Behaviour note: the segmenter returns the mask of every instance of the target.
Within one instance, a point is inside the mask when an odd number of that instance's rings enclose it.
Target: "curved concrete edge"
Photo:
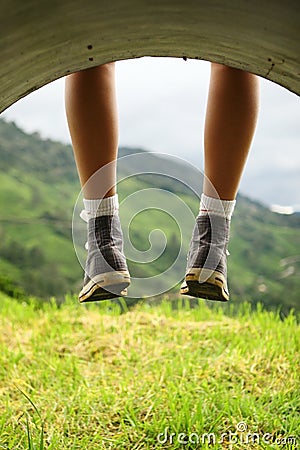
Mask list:
[[[160,56],[183,57],[217,62],[252,72],[279,84],[295,93],[300,94],[299,37],[300,13],[300,2],[295,0],[252,1],[240,0],[211,1],[191,0],[165,0],[149,2],[140,0],[117,0],[113,1],[91,0],[87,3],[82,0],[51,1],[47,0],[2,0],[0,19],[0,112],[22,97],[50,82],[67,74],[107,62],[144,56]]]

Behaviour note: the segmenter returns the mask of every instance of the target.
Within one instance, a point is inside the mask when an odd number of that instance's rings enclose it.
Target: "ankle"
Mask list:
[[[229,220],[231,220],[232,215],[236,204],[236,200],[223,200],[207,196],[203,193],[201,196],[199,215],[201,216],[214,214],[220,216]]]
[[[119,209],[118,194],[101,199],[83,199],[85,211],[89,218],[94,218],[100,216],[104,216],[113,215],[117,213]]]

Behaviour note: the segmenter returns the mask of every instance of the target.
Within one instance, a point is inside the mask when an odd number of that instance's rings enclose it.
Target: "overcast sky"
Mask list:
[[[204,118],[209,78],[210,64],[206,62],[168,58],[141,58],[117,63],[117,82],[120,125],[120,145],[138,147],[180,156],[202,167],[203,153],[203,136]],[[241,186],[241,192],[270,205],[274,204],[291,205],[300,211],[300,104],[299,97],[272,83],[262,79],[261,84],[261,105],[258,125],[251,152]],[[27,132],[38,131],[43,137],[70,143],[64,108],[64,81],[61,79],[44,87],[21,100],[0,115],[8,120],[13,120]]]

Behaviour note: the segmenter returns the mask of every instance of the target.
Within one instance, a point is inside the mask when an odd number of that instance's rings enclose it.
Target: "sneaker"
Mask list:
[[[184,282],[181,286],[180,294],[187,295],[199,298],[221,301],[229,301],[229,293],[227,283],[227,246],[229,238],[230,220],[218,215],[210,214],[211,215],[199,216],[197,217],[190,245],[187,261],[187,268]]]
[[[127,288],[130,283],[130,277],[127,266],[126,259],[123,253],[123,238],[120,221],[118,214],[101,216],[88,219],[88,254],[85,269],[84,285],[79,295],[79,299],[80,303],[110,299],[127,295]]]

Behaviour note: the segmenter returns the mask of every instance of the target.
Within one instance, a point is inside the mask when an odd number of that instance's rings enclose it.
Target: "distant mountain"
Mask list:
[[[76,292],[81,286],[83,270],[78,262],[73,245],[71,228],[73,209],[80,190],[71,147],[49,140],[42,140],[38,134],[26,134],[14,124],[0,120],[0,284],[0,288],[16,296],[25,293],[44,298],[55,296],[60,299],[68,292]],[[126,227],[130,222],[129,234],[134,246],[141,252],[148,251],[150,261],[151,252],[160,251],[161,243],[159,234],[151,234],[151,244],[149,240],[149,233],[155,229],[162,229],[167,239],[166,249],[152,262],[129,262],[131,274],[137,279],[158,275],[173,264],[173,270],[162,280],[158,281],[163,291],[166,279],[171,284],[180,281],[184,274],[185,258],[191,232],[188,215],[181,211],[178,220],[184,230],[184,240],[180,240],[180,230],[175,221],[162,211],[146,210],[148,199],[157,198],[162,210],[180,211],[181,205],[187,205],[193,214],[197,214],[202,181],[199,172],[187,163],[183,163],[179,158],[159,156],[140,149],[120,148],[118,176],[120,181],[118,188],[121,205],[121,218]],[[265,206],[240,195],[232,224],[229,264],[229,281],[233,303],[245,301],[253,303],[262,302],[269,308],[282,308],[285,312],[292,307],[299,310],[300,284],[300,215],[285,216],[273,213]],[[83,246],[78,250],[79,258],[83,261],[85,256]],[[132,218],[137,207],[145,211]],[[82,223],[82,240],[84,241],[86,224]],[[182,245],[183,252],[178,261],[177,254]],[[127,246],[129,260],[133,250]],[[135,192],[139,192],[140,196],[134,196]],[[179,199],[181,203],[172,205]]]

